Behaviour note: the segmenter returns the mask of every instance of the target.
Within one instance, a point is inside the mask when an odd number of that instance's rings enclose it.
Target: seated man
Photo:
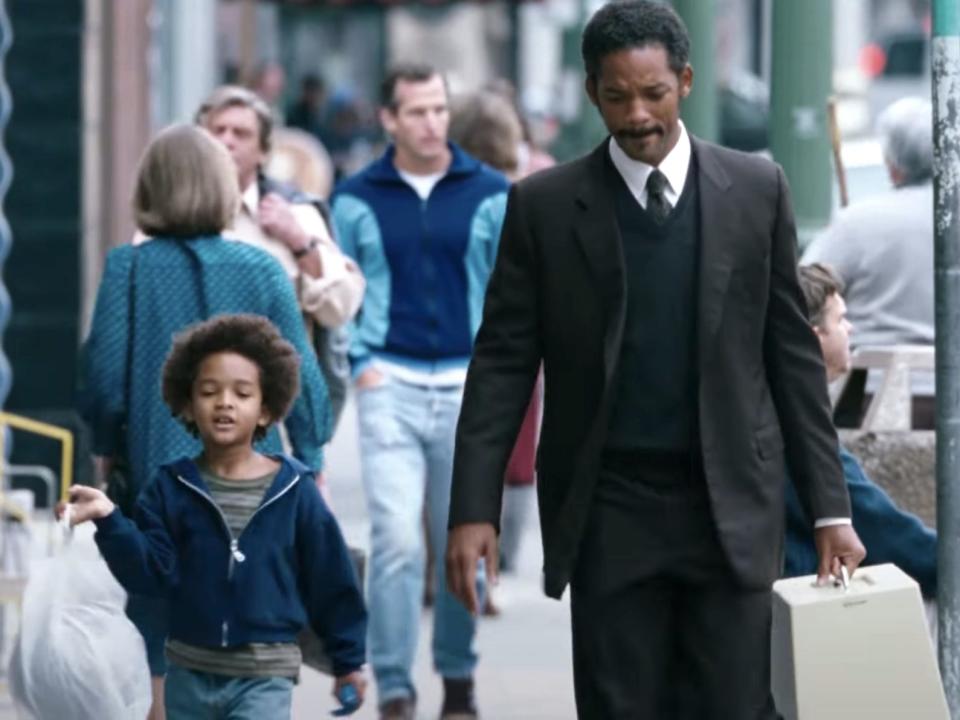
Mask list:
[[[840,453],[851,502],[853,524],[867,551],[865,565],[893,563],[919,583],[924,597],[933,598],[936,594],[936,533],[922,524],[919,518],[898,508],[890,497],[868,478],[860,464],[853,455],[841,446]],[[817,263],[799,268],[800,282],[814,331],[819,338],[829,381],[834,380],[848,370],[850,362],[849,334],[852,326],[845,316],[846,311],[841,278],[828,266]],[[812,525],[807,519],[792,483],[786,483],[786,544],[784,577],[812,574],[817,571],[817,556],[811,531]]]

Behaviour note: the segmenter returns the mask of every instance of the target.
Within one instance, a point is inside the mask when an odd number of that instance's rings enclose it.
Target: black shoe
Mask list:
[[[409,697],[403,697],[390,700],[380,706],[380,720],[415,720],[415,708],[416,704],[414,699]]]
[[[444,699],[441,711],[440,720],[478,720],[479,717],[474,696],[474,682],[472,678],[443,678],[444,688]]]

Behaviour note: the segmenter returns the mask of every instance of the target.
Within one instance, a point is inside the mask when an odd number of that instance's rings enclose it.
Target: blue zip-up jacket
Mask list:
[[[357,578],[339,527],[317,490],[310,469],[285,455],[274,455],[282,466],[260,505],[239,537],[233,538],[222,512],[212,499],[195,463],[185,458],[164,466],[140,494],[132,522],[117,510],[96,522],[95,540],[112,573],[129,593],[169,597],[170,602],[170,637],[196,646],[229,648],[254,643],[295,643],[299,631],[309,622],[323,642],[338,677],[361,667],[365,657],[366,612]]]
[[[919,583],[923,595],[928,598],[936,596],[937,584],[936,550],[937,538],[936,533],[924,525],[919,518],[898,508],[889,495],[868,478],[859,462],[849,451],[841,447],[840,452],[846,482],[850,495],[853,526],[867,551],[866,565],[893,563]],[[792,483],[788,481],[786,489],[786,538],[784,578],[812,574],[817,571],[818,559],[813,537],[812,524],[806,517]]]
[[[394,147],[390,147],[382,157],[337,187],[333,200],[333,215],[342,249],[358,263],[367,281],[363,306],[351,326],[351,360],[354,376],[358,375],[376,354],[416,367],[467,364],[480,321],[487,282],[496,254],[505,209],[508,180],[451,143],[452,162],[425,202],[402,178],[394,165]]]

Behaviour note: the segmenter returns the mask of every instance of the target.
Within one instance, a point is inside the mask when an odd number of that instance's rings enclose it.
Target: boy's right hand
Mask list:
[[[341,717],[353,714],[363,703],[367,682],[362,670],[357,670],[346,675],[337,677],[335,681],[333,694],[341,704],[341,708],[334,710],[331,714],[336,717]]]
[[[70,512],[70,521],[71,527],[87,521],[108,517],[114,510],[116,505],[101,491],[92,487],[80,485],[74,485],[69,490],[70,504],[61,502],[56,506],[55,513],[57,519],[61,519],[69,506]]]

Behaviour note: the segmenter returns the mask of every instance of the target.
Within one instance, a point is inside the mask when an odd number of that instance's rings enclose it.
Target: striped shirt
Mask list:
[[[166,645],[166,653],[169,662],[189,670],[233,677],[298,677],[302,660],[300,648],[296,643],[257,643],[231,648],[215,648],[199,647],[169,638]],[[223,514],[232,539],[238,538],[261,503],[265,493],[276,476],[276,471],[259,478],[239,480],[225,479],[201,469],[201,475],[209,490],[210,495]]]
[[[276,471],[259,478],[237,480],[221,478],[201,469],[201,475],[209,490],[210,496],[220,509],[225,518],[232,537],[238,538],[261,503],[266,492],[276,476]]]

